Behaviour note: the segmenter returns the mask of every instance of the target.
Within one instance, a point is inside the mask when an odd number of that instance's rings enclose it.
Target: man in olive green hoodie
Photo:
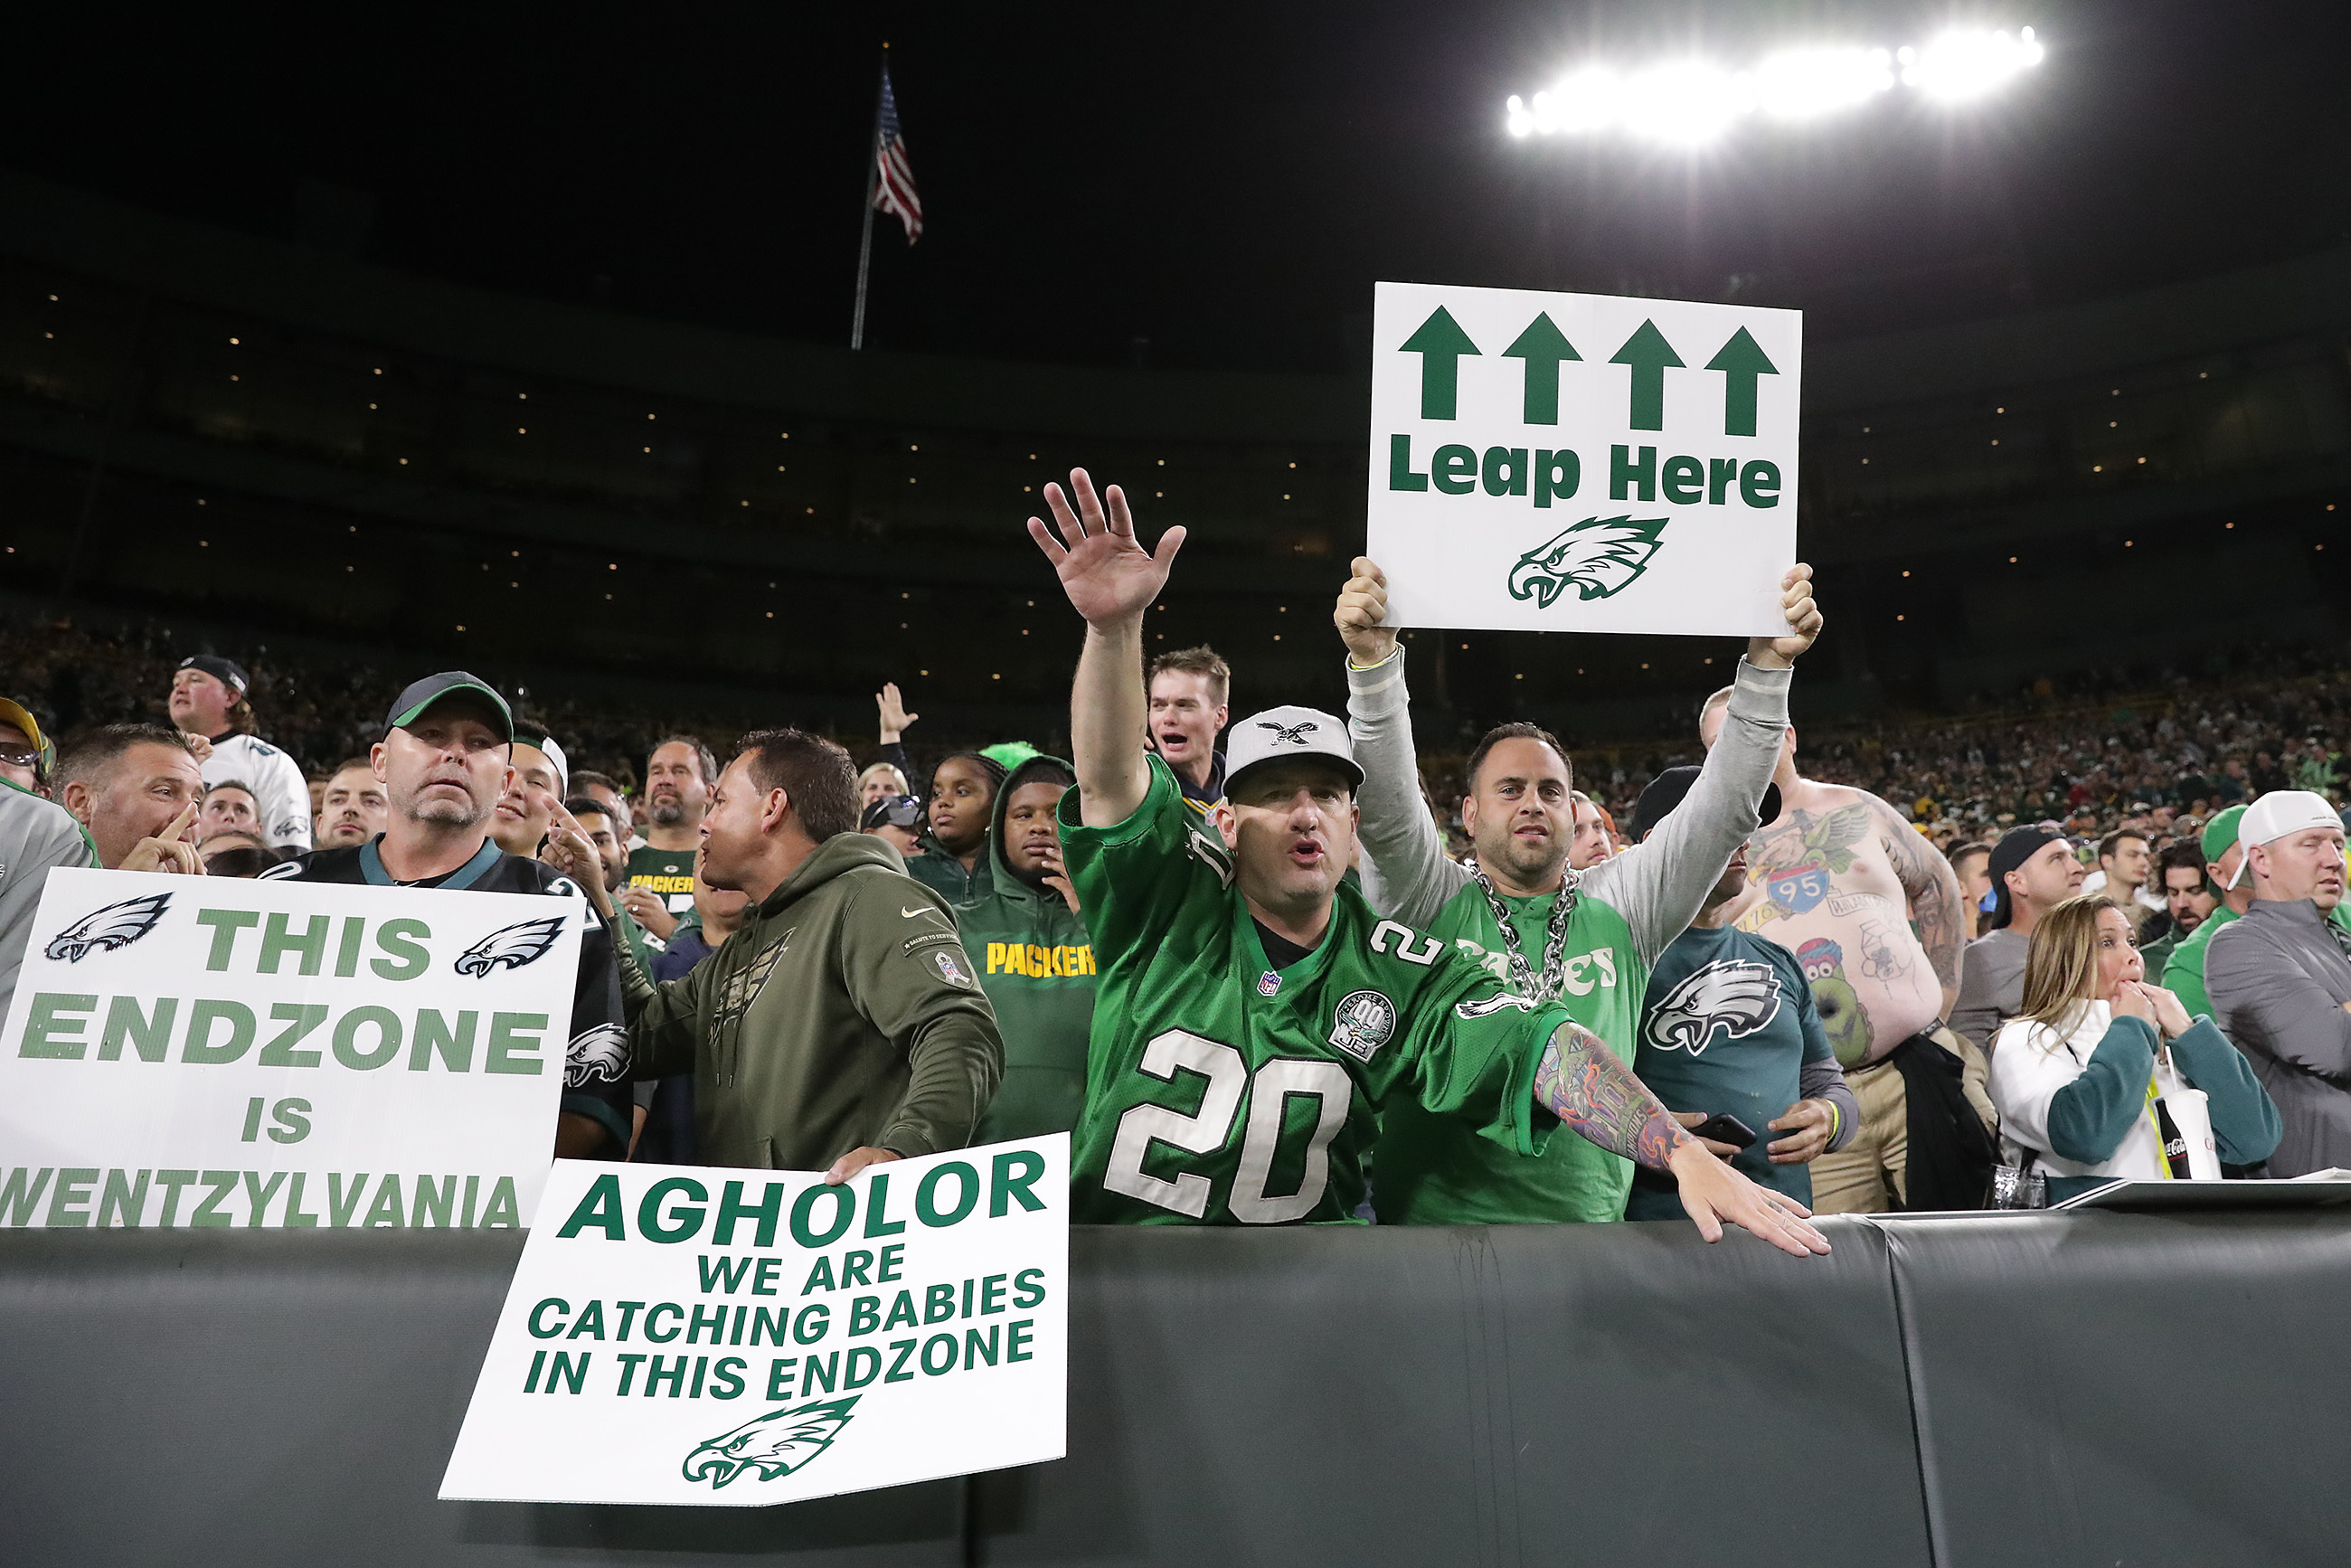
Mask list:
[[[1041,754],[1019,762],[998,789],[985,852],[991,871],[985,894],[955,909],[965,948],[994,1009],[1006,1042],[1005,1077],[975,1141],[987,1144],[1072,1130],[1083,1107],[1096,975],[1090,938],[1063,871],[1055,813],[1062,791],[1076,781],[1068,763]]]
[[[754,901],[740,928],[716,953],[684,977],[657,985],[617,942],[634,1074],[639,1078],[693,1071],[699,1155],[708,1165],[806,1170],[822,1168],[838,1183],[868,1165],[967,1145],[1002,1074],[1003,1049],[996,1021],[942,898],[907,875],[894,849],[854,830],[858,806],[851,761],[836,744],[793,729],[747,735],[715,789],[700,830],[703,874],[711,886],[743,892]],[[610,925],[614,908],[593,850],[569,817],[558,817],[561,862]]]

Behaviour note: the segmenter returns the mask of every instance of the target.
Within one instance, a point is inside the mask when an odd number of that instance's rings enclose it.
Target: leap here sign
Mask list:
[[[0,1043],[0,1225],[57,1228],[465,1228],[528,1226],[550,1161],[567,1058],[584,900],[568,898],[58,869],[47,881]],[[616,1037],[585,1071],[624,1071],[626,1043]]]
[[[1795,559],[1802,322],[1796,311],[1655,299],[1381,282],[1375,293],[1367,549],[1389,576],[1391,625],[1477,629],[1757,635],[1782,631],[1778,579]]]
[[[1065,1454],[1069,1136],[1057,1135],[874,1166],[838,1186],[811,1173],[558,1161],[511,1285],[442,1485],[443,1499],[756,1507],[1037,1462]]]

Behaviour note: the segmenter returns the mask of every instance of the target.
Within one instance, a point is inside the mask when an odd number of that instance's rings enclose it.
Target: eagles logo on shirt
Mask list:
[[[1755,1034],[1775,1019],[1783,1000],[1774,970],[1765,963],[1724,959],[1703,966],[1681,981],[1651,1012],[1644,1028],[1649,1043],[1661,1050],[1682,1050],[1696,1057],[1714,1041],[1718,1028],[1726,1040]]]
[[[1392,1036],[1397,1020],[1396,1009],[1389,998],[1378,991],[1367,989],[1349,993],[1336,1007],[1327,1043],[1367,1063],[1376,1050]]]

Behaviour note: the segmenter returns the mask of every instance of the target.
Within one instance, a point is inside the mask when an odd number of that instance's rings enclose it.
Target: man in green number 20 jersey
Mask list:
[[[1687,1211],[1710,1240],[1729,1220],[1797,1255],[1828,1250],[1797,1201],[1759,1186],[1708,1154],[1599,1040],[1557,1009],[1517,995],[1446,944],[1376,915],[1340,878],[1353,855],[1360,770],[1342,722],[1309,708],[1274,708],[1233,727],[1225,800],[1213,814],[1220,844],[1196,835],[1172,776],[1145,756],[1141,621],[1164,585],[1185,530],[1169,528],[1153,554],[1139,546],[1123,493],[1113,486],[1102,497],[1082,471],[1044,491],[1060,535],[1037,517],[1028,525],[1088,627],[1072,695],[1071,741],[1078,784],[1061,802],[1065,861],[1086,912],[1101,971],[1086,1099],[1073,1149],[1073,1215],[1090,1222],[1243,1224],[1345,1219],[1364,1197],[1363,1172],[1384,1099],[1403,1094],[1524,1156],[1539,1152],[1556,1122],[1639,1163],[1675,1174]]]

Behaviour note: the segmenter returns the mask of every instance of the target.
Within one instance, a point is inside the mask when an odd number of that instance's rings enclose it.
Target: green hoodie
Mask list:
[[[1070,765],[1040,755],[1016,767],[997,793],[983,864],[989,873],[984,894],[956,909],[965,947],[995,1009],[1005,1041],[1005,1077],[974,1141],[983,1144],[1073,1130],[1084,1105],[1088,1047],[1096,985],[1095,964],[1086,926],[1056,889],[1030,885],[1004,859],[1005,819],[1013,790]]]
[[[1002,1072],[1003,1051],[993,1013],[956,940],[955,922],[941,898],[905,874],[897,851],[876,837],[847,831],[829,839],[747,916],[741,927],[712,956],[679,979],[654,984],[625,942],[615,942],[637,1079],[693,1072],[700,1159],[707,1165],[819,1171],[852,1148],[878,1145],[912,1157],[967,1145]]]

